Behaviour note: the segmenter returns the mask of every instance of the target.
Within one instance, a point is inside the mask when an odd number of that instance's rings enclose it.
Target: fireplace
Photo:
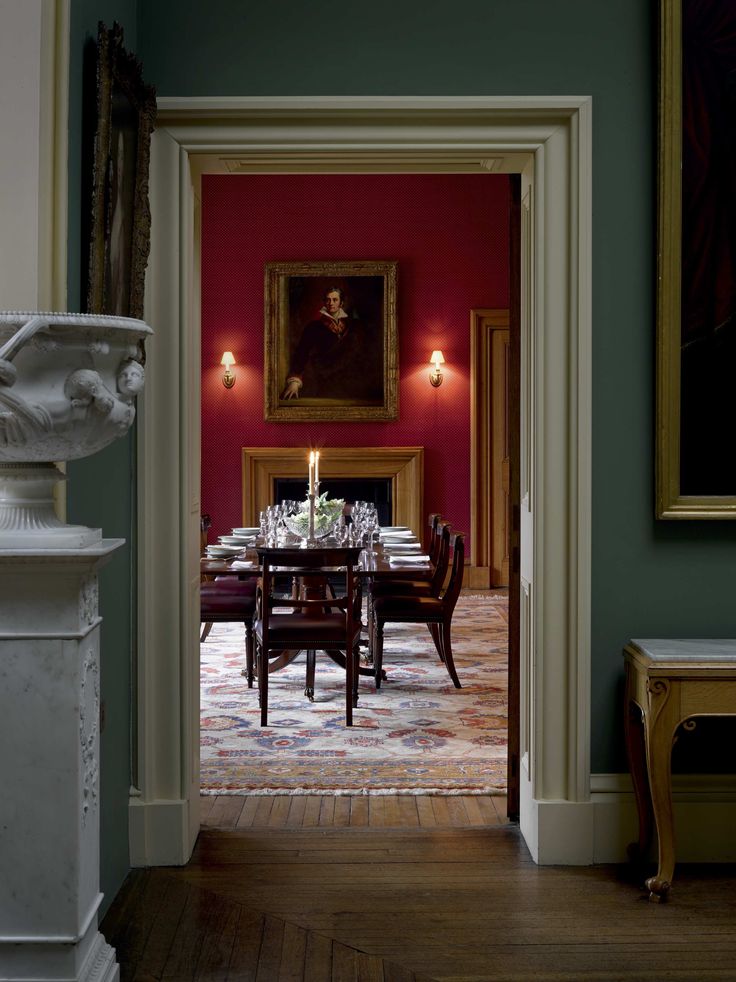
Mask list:
[[[320,479],[320,494],[327,493],[330,498],[341,498],[350,504],[360,500],[371,502],[376,506],[380,525],[390,525],[393,519],[392,504],[392,482],[390,478],[366,477],[355,478],[337,478],[329,477]],[[306,494],[307,483],[304,478],[289,478],[275,477],[274,482],[275,487],[273,500],[278,503],[285,499],[302,500]]]
[[[378,498],[377,503],[382,524],[404,524],[418,532],[423,531],[423,447],[321,448],[320,461],[321,492],[327,490],[332,497],[343,497],[347,500]],[[266,505],[284,497],[300,499],[306,495],[308,448],[242,448],[243,526],[257,526],[259,513]]]

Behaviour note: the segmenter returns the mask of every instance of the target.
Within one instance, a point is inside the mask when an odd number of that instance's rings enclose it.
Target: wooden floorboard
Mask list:
[[[483,815],[470,804],[477,796],[435,809],[435,800],[416,797],[413,819],[400,828],[385,824],[389,815],[405,818],[401,800],[380,808],[379,825],[346,825],[347,805],[334,799],[333,826],[319,824],[322,802],[313,795],[312,824],[203,830],[187,867],[134,871],[103,922],[102,931],[117,951],[123,981],[176,978],[305,982],[519,982],[534,979],[538,982],[712,982],[736,978],[736,868],[724,866],[678,867],[670,903],[651,905],[641,887],[643,874],[622,866],[538,867],[532,860],[515,824],[477,824]],[[416,825],[429,800],[434,824]],[[441,823],[465,820],[464,828]]]

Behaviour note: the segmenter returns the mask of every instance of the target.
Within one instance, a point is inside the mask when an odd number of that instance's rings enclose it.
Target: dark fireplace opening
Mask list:
[[[330,498],[343,498],[348,503],[353,503],[357,500],[372,502],[376,505],[380,525],[392,525],[392,478],[380,478],[364,477],[362,478],[325,478],[320,480],[320,494],[327,492]],[[274,478],[274,502],[279,503],[285,499],[302,500],[306,497],[307,485],[304,478]]]

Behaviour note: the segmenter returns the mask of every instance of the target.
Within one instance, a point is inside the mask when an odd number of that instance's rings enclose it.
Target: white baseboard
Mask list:
[[[190,858],[196,837],[196,832],[193,837],[189,830],[189,807],[186,799],[145,801],[132,794],[129,800],[129,841],[131,866],[138,867],[165,865],[184,865]]]
[[[522,826],[522,833],[535,861],[541,865],[589,865],[595,863],[623,863],[628,861],[627,846],[638,838],[638,823],[635,802],[629,774],[593,774],[591,778],[591,798],[585,802],[549,801],[526,799],[527,820]],[[736,775],[676,775],[673,780],[673,802],[675,819],[676,857],[678,862],[706,862],[723,863],[736,861]],[[529,795],[530,783],[522,779],[522,793]],[[656,858],[656,841],[651,858]]]

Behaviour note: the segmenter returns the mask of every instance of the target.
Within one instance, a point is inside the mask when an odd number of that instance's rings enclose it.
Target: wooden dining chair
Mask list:
[[[395,594],[403,594],[433,596],[439,596],[444,585],[449,565],[450,549],[452,526],[446,522],[440,522],[440,526],[437,536],[437,546],[430,558],[431,565],[427,576],[414,575],[414,570],[406,569],[406,577],[399,577],[375,581],[370,586],[370,598]]]
[[[382,675],[384,628],[387,623],[427,623],[439,656],[456,688],[461,687],[454,663],[451,641],[451,627],[453,614],[462,585],[464,570],[464,533],[450,533],[450,543],[452,550],[452,569],[449,584],[439,596],[390,593],[375,597],[372,604],[372,632],[371,645],[376,688],[380,688]]]
[[[345,699],[346,725],[352,726],[353,708],[357,705],[360,633],[362,628],[360,581],[356,574],[362,546],[320,547],[306,549],[295,547],[258,547],[257,551],[262,569],[261,585],[258,591],[254,631],[257,665],[261,726],[268,724],[269,661],[278,659],[287,665],[302,650],[307,652],[307,690],[312,685],[316,652],[321,649],[345,669]],[[301,586],[290,600],[274,593],[275,578],[287,574]],[[336,574],[342,574],[340,582],[336,582]],[[327,591],[328,576],[332,589]]]
[[[243,671],[249,688],[253,688],[254,678],[254,642],[253,625],[256,607],[257,578],[253,576],[240,580],[236,575],[223,575],[200,584],[200,615],[202,627],[200,643],[204,642],[210,633],[213,623],[223,623],[242,622],[245,630],[245,667]]]

